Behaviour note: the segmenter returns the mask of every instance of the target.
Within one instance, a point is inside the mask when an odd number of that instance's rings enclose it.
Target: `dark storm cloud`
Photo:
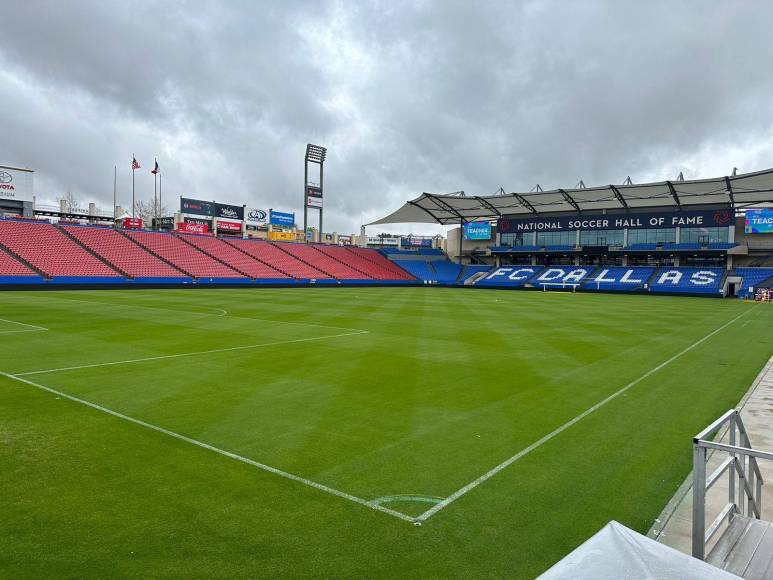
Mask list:
[[[148,168],[158,155],[168,199],[181,194],[299,211],[303,150],[308,141],[329,146],[326,176],[326,222],[333,228],[351,232],[364,219],[375,219],[421,191],[489,193],[498,188],[527,190],[536,183],[551,187],[620,182],[628,173],[637,181],[673,177],[682,169],[688,177],[722,175],[735,166],[748,171],[770,166],[773,80],[767,72],[773,53],[767,28],[773,14],[770,3],[527,2],[523,3],[415,2],[242,2],[30,2],[7,3],[0,13],[5,27],[0,39],[0,108],[3,112],[3,147],[0,162],[35,167],[37,195],[52,202],[68,189],[108,207],[112,197],[112,165],[119,164],[119,199],[127,205],[131,153],[144,165],[136,180],[140,198],[153,192]]]

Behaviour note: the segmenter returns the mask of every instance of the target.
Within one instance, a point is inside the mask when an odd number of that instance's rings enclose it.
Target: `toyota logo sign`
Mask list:
[[[0,171],[0,184],[8,184],[12,182],[13,178],[12,174],[9,173],[5,171]]]

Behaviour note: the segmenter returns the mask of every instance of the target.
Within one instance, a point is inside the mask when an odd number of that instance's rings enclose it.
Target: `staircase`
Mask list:
[[[764,482],[757,459],[773,460],[773,453],[754,449],[738,410],[731,409],[693,438],[693,450],[692,555],[724,570],[750,580],[770,580],[773,576],[773,524],[762,519],[762,490]],[[727,501],[710,524],[706,527],[706,493],[718,482],[726,480]],[[719,451],[723,459],[707,477],[708,450]],[[706,555],[707,548],[715,537],[719,538]]]
[[[751,517],[736,515],[725,532],[707,558],[707,562],[721,569],[747,579],[752,580],[773,578],[773,524]]]

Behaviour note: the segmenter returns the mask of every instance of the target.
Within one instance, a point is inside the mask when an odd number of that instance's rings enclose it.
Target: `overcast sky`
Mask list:
[[[112,203],[113,166],[117,164],[119,203],[130,206],[132,153],[143,167],[135,174],[138,199],[153,196],[152,162],[158,156],[165,197],[174,208],[180,195],[302,213],[303,159],[306,142],[328,147],[325,178],[325,229],[349,234],[423,192],[489,194],[503,186],[507,191],[527,191],[539,182],[543,188],[619,183],[629,174],[635,182],[673,178],[682,170],[687,178],[727,175],[734,166],[745,172],[773,167],[773,4],[769,2],[514,1],[504,2],[434,1],[272,2],[143,2],[9,0],[0,7],[0,102],[2,137],[0,164],[34,168],[37,199],[52,202],[72,190],[84,204],[90,200],[107,209]],[[401,232],[428,232],[431,227],[404,225]]]

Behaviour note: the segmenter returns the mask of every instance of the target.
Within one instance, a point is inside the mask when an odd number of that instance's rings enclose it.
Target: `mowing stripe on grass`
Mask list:
[[[211,312],[184,310],[155,306],[149,306],[138,304],[127,304],[105,301],[86,300],[56,296],[45,296],[44,298],[56,299],[71,302],[75,302],[93,304],[123,308],[148,309],[187,314],[193,314],[207,316],[228,317],[228,318],[272,323],[273,324],[300,325],[336,330],[355,331],[359,329],[335,326],[306,322],[288,321],[241,316],[230,315],[226,310],[207,306],[202,307],[218,310],[218,315]],[[135,289],[130,292],[136,292]]]
[[[308,479],[225,450],[167,429],[121,413],[91,402],[65,393],[19,376],[0,371],[0,375],[8,378],[48,392],[77,403],[81,404],[123,420],[149,429],[241,462],[318,490],[409,522],[415,523],[415,518],[373,502]]]
[[[342,333],[322,336],[271,342],[240,346],[183,353],[164,355],[108,362],[40,370],[17,373],[13,375],[18,377],[31,375],[42,374],[99,367],[138,363],[152,361],[209,354],[243,350],[304,342],[358,335],[369,333],[369,331],[361,330],[356,332]]]
[[[549,441],[584,418],[624,393],[642,381],[665,367],[732,324],[753,310],[753,308],[744,312],[716,329],[636,379],[546,435],[493,468],[484,474],[461,488],[417,517],[416,522],[423,522],[458,499],[520,459]]]

